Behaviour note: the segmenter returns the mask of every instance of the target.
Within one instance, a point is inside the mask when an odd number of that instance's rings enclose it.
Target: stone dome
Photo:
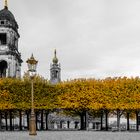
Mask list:
[[[5,20],[9,21],[13,28],[18,29],[18,25],[13,14],[7,9],[9,8],[5,8],[1,10],[0,11],[0,20]]]

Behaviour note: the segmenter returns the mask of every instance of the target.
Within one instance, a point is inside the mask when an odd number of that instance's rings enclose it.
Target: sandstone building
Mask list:
[[[13,14],[8,10],[7,1],[5,0],[5,4],[4,9],[0,10],[0,78],[7,77],[20,78],[21,76],[21,64],[22,62],[21,55],[18,50],[18,40],[20,36],[18,32],[18,25]]]

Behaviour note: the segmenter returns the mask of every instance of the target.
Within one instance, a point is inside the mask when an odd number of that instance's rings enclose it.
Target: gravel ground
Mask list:
[[[108,132],[86,131],[44,131],[42,132],[37,132],[37,136],[29,136],[28,132],[0,132],[0,140],[140,140],[140,132]]]

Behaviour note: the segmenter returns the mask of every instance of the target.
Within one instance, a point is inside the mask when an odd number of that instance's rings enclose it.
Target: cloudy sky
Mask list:
[[[57,49],[57,55],[61,64],[62,72],[61,70],[62,80],[78,78],[102,78],[110,76],[112,77],[117,76],[140,76],[140,0],[8,0],[8,5],[9,9],[14,15],[19,25],[20,40],[19,41],[19,50],[22,54],[22,58],[24,61],[22,65],[22,75],[27,69],[26,60],[33,53],[36,59],[39,61],[37,70],[39,74],[48,79],[49,79],[50,75],[49,71],[51,62],[53,57],[54,49]],[[3,0],[0,0],[0,8],[3,9]]]

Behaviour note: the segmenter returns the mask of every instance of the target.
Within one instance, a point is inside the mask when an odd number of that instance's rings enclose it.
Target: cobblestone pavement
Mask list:
[[[37,136],[29,136],[28,132],[0,132],[0,140],[140,140],[140,132],[103,132],[85,131],[44,131],[42,132],[37,132]]]

